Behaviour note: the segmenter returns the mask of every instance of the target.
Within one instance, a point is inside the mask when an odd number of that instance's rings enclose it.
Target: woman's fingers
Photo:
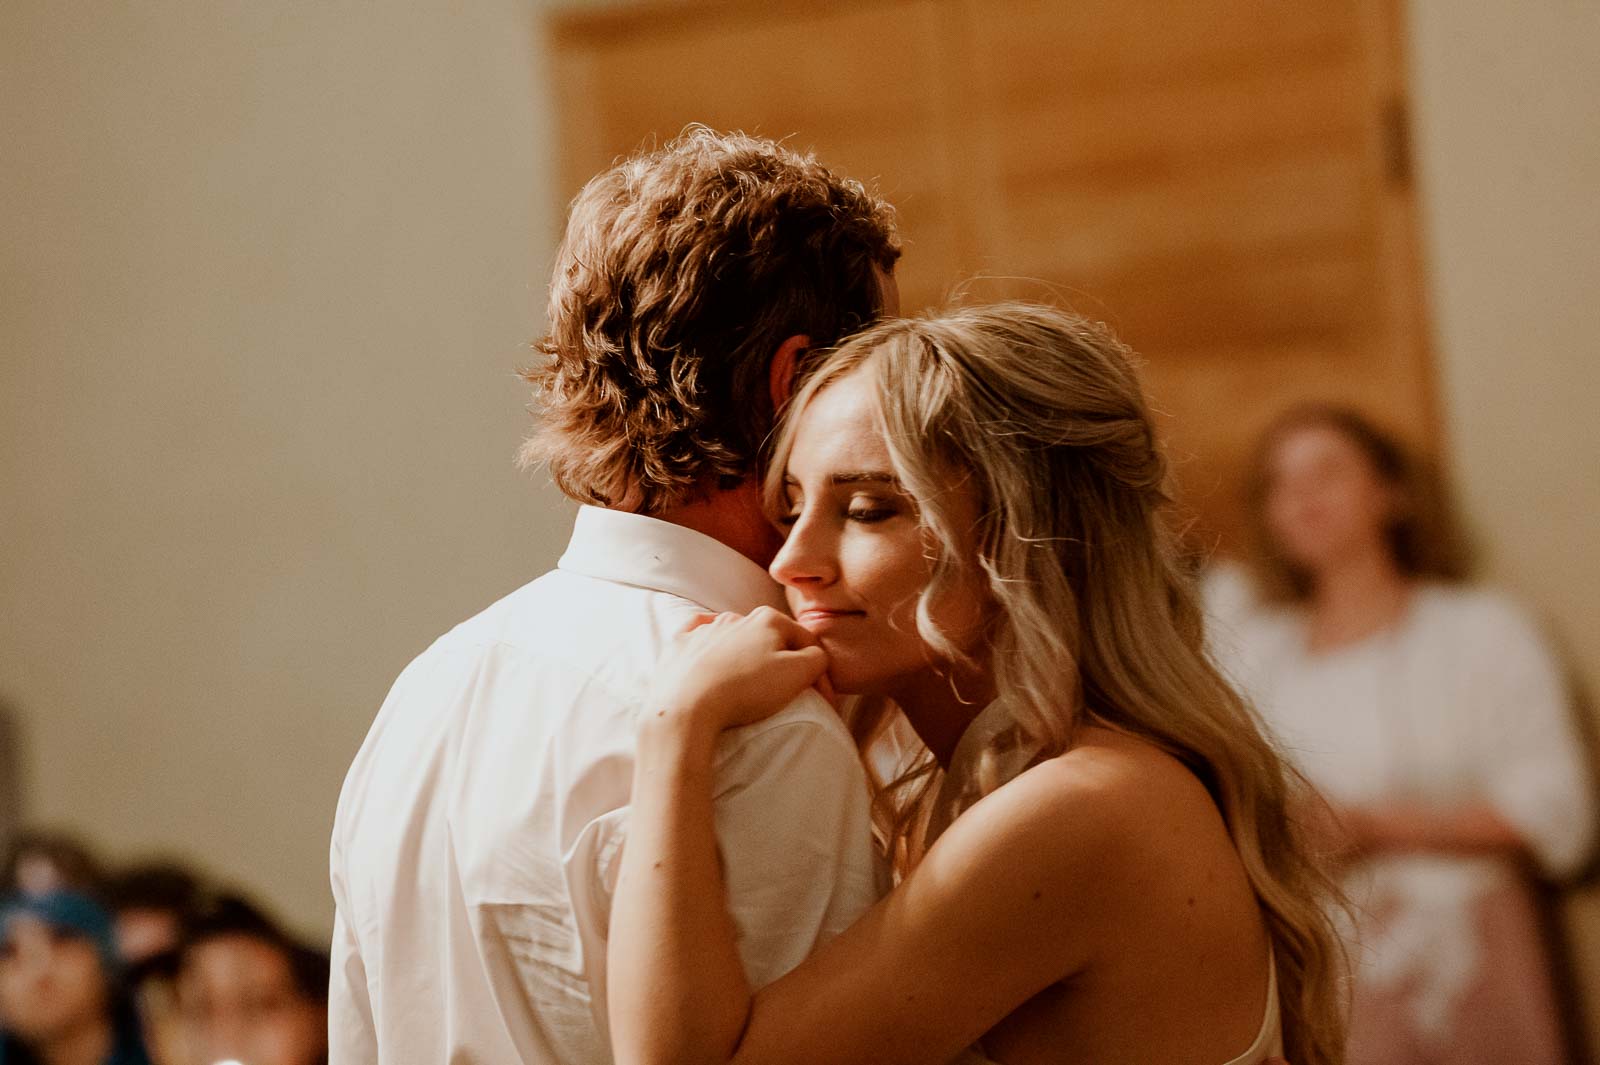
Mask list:
[[[825,653],[817,646],[795,650],[780,650],[771,653],[762,664],[759,676],[751,679],[760,686],[750,692],[750,706],[761,710],[743,717],[747,721],[757,720],[779,710],[806,689],[812,687],[824,674],[828,664]]]
[[[812,633],[786,614],[770,606],[759,606],[746,616],[734,612],[702,613],[695,615],[682,631],[687,633],[709,626],[720,628],[731,627],[741,623],[767,631],[776,636],[776,646],[788,650],[819,646],[819,641]]]
[[[782,642],[782,646],[791,650],[809,647],[816,647],[820,644],[815,635],[788,615],[771,607],[762,606],[755,609],[749,616],[750,620],[767,628],[778,635]]]
[[[727,612],[695,614],[677,640],[674,652],[665,656],[652,681],[649,704],[685,713],[725,729],[750,724],[775,714],[804,690],[826,680],[827,657],[815,636],[784,613],[764,606],[745,616]]]
[[[825,673],[828,666],[827,654],[818,645],[797,649],[777,652],[775,657],[785,670],[787,675],[798,679],[800,689],[813,686]]]

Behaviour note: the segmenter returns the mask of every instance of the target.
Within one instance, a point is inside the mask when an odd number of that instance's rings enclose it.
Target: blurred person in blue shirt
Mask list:
[[[116,953],[113,922],[109,914],[88,896],[66,891],[50,891],[38,895],[13,895],[0,909],[0,1065],[150,1065],[141,1040],[138,1018]]]

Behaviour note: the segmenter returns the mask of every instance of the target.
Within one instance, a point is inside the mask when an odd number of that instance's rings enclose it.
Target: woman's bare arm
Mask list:
[[[778,982],[753,992],[740,969],[720,889],[709,802],[712,741],[689,718],[653,720],[642,734],[635,806],[613,913],[609,1003],[614,1052],[623,1065],[714,1065],[718,1063],[912,1065],[950,1059],[1040,990],[1082,968],[1090,958],[1087,931],[1103,926],[1119,905],[1115,884],[1129,882],[1114,866],[1114,839],[1132,830],[1114,810],[1095,811],[1062,791],[1060,774],[1020,778],[958,819],[909,879],[847,931]]]
[[[730,1061],[750,1012],[751,990],[736,947],[736,930],[728,911],[714,831],[712,774],[717,733],[675,714],[648,720],[640,733],[628,834],[610,920],[608,956],[608,1008],[615,1058],[624,1065],[674,1062]]]

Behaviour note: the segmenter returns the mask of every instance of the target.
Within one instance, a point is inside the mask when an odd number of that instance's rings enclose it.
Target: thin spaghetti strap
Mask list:
[[[1229,1061],[1225,1065],[1258,1065],[1270,1057],[1281,1056],[1283,1051],[1282,1043],[1281,1020],[1275,957],[1274,953],[1269,948],[1269,981],[1262,1025],[1253,1043],[1245,1053]]]

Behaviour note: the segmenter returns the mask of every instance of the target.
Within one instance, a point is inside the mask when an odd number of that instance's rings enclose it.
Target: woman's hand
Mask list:
[[[813,635],[795,621],[773,608],[762,606],[747,615],[729,613],[702,615],[683,633],[658,668],[647,703],[657,717],[688,715],[719,730],[751,724],[773,715],[822,678],[827,667],[826,656]]]
[[[812,636],[793,620],[771,608],[759,608],[748,615],[701,615],[662,659],[650,689],[638,738],[628,830],[611,916],[608,952],[610,1027],[617,1062],[730,1062],[750,1015],[752,990],[738,950],[738,930],[730,913],[715,832],[715,754],[720,731],[769,718],[822,676],[827,658]]]

